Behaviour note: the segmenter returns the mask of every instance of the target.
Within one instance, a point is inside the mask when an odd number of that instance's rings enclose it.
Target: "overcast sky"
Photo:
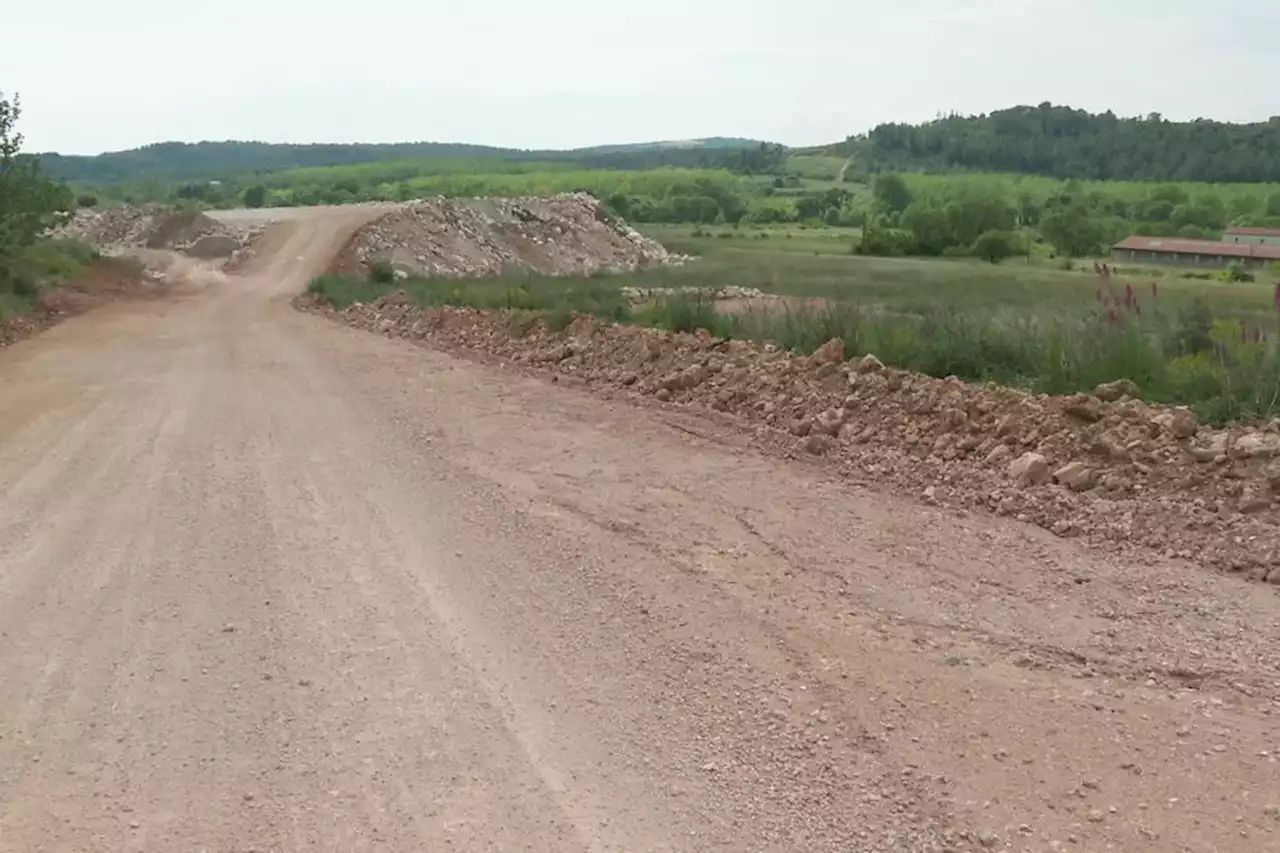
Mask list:
[[[157,0],[63,0],[7,4],[0,18],[0,92],[22,94],[27,149],[96,154],[163,140],[248,139],[271,141],[453,141],[536,148],[721,135],[761,138],[799,145],[834,141],[888,120],[919,121],[950,111],[971,113],[1048,100],[1098,111],[1249,121],[1280,114],[1280,0],[921,0],[892,5],[881,0],[644,0],[625,4],[612,0],[369,0],[357,4],[307,0],[229,0],[196,4]]]

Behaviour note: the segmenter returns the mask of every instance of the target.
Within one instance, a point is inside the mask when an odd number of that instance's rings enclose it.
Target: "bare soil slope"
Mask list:
[[[775,455],[735,421],[646,407],[368,334],[291,310],[288,302],[371,214],[354,209],[312,213],[273,229],[242,275],[210,279],[177,300],[112,305],[0,354],[0,819],[0,850],[152,851],[157,850],[913,851],[988,850],[1259,851],[1278,846],[1280,615],[1274,590],[1154,557],[1131,562],[1007,518],[948,510]]]
[[[118,299],[146,297],[157,294],[155,280],[146,275],[141,264],[122,259],[96,259],[71,280],[48,289],[39,299],[33,313],[12,318],[5,322],[0,322],[0,347],[5,347],[38,333],[69,317]]]

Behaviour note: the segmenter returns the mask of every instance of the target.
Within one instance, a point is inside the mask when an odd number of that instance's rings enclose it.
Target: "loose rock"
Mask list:
[[[1050,473],[1047,461],[1043,455],[1028,451],[1009,465],[1009,475],[1018,483],[1022,485],[1039,485],[1047,482],[1050,477]]]
[[[991,385],[979,386],[887,368],[871,355],[843,367],[786,352],[774,345],[602,323],[585,317],[553,330],[538,321],[515,335],[506,313],[417,306],[401,294],[337,312],[302,300],[298,302],[355,326],[432,345],[489,353],[505,363],[531,364],[551,373],[730,415],[753,427],[766,445],[790,432],[806,452],[839,458],[841,469],[859,470],[916,497],[935,485],[934,500],[952,506],[981,507],[1058,533],[1101,542],[1143,544],[1182,560],[1280,584],[1280,512],[1271,506],[1280,494],[1280,459],[1261,449],[1280,439],[1274,426],[1201,430],[1192,412],[1131,400],[1107,404],[1095,397],[1054,398]],[[1064,489],[1036,489],[1054,477]],[[1242,436],[1262,435],[1245,441],[1240,451],[1232,449]]]
[[[858,362],[856,368],[856,372],[860,374],[865,374],[881,372],[885,369],[884,365],[874,354],[866,354]]]
[[[813,353],[812,359],[815,364],[841,364],[844,360],[844,341],[837,337],[829,340]]]
[[[1093,395],[1104,402],[1115,402],[1126,396],[1131,397],[1138,397],[1140,393],[1139,388],[1132,380],[1122,378],[1114,381],[1100,384],[1094,389]]]
[[[1076,461],[1069,463],[1053,472],[1052,476],[1054,481],[1075,491],[1086,491],[1094,487],[1097,481],[1096,473],[1083,462]]]

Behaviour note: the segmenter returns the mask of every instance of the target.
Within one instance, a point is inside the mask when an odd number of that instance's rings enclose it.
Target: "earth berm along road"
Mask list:
[[[293,310],[288,303],[370,211],[349,208],[303,212],[269,232],[251,266],[234,276],[194,267],[167,299],[106,306],[0,354],[0,851],[921,851],[925,850],[1254,851],[1280,848],[1280,625],[1275,590],[1158,559],[1122,559],[1005,519],[950,512],[769,453],[732,424],[561,387],[531,373],[394,342]]]

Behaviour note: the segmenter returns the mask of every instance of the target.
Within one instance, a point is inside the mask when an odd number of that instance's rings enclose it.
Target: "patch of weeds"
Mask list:
[[[395,282],[396,278],[396,272],[390,261],[383,259],[377,259],[369,266],[368,277],[371,282],[379,284],[390,284]]]
[[[692,333],[701,328],[723,337],[729,326],[725,318],[716,313],[713,297],[708,293],[696,292],[692,293],[676,293],[660,298],[637,318],[641,323],[674,332]]]
[[[540,318],[538,312],[520,310],[511,312],[507,319],[509,332],[513,337],[520,338],[526,337],[532,330]]]

